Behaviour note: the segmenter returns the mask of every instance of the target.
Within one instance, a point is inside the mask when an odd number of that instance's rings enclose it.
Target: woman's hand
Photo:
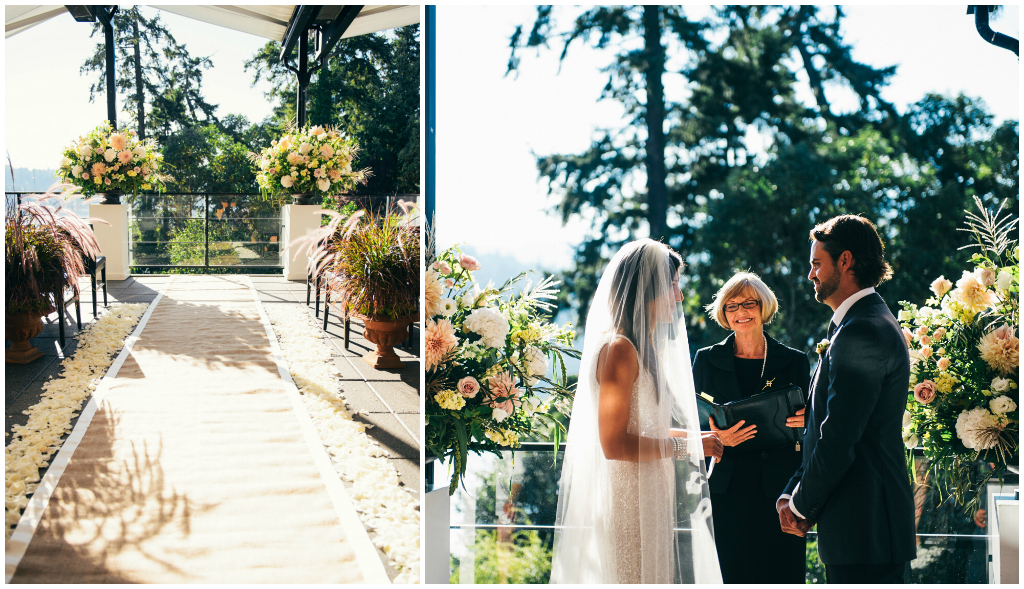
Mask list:
[[[701,432],[701,438],[705,457],[713,457],[719,461],[721,460],[723,451],[723,444],[718,433],[716,432]]]
[[[787,418],[786,426],[793,428],[805,428],[805,416],[804,416],[806,408],[805,407],[798,410],[795,415]]]
[[[724,446],[736,446],[741,443],[754,437],[756,433],[756,424],[740,429],[745,422],[745,420],[740,420],[731,428],[725,430],[721,430],[716,427],[713,418],[709,417],[709,421],[711,430],[719,435]]]

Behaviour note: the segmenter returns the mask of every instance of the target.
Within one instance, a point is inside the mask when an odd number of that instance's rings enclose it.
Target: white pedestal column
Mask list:
[[[110,225],[97,222],[92,224],[95,235],[101,251],[101,255],[106,256],[106,271],[108,280],[126,280],[130,275],[129,226],[128,217],[128,205],[90,204],[89,209],[89,217],[101,219]]]
[[[438,485],[426,487],[424,511],[425,527],[425,536],[422,540],[425,558],[423,582],[429,584],[450,584],[450,499],[447,485],[443,482],[444,464],[439,461],[433,461],[434,480]],[[443,479],[438,482],[438,476]]]
[[[1017,494],[1007,493],[1008,489],[996,490],[997,486],[990,483],[987,519],[989,530],[989,584],[1019,584],[1019,507],[1020,501]]]
[[[287,204],[282,209],[282,217],[284,228],[284,235],[283,244],[287,248],[284,253],[284,277],[288,280],[298,280],[305,281],[307,276],[306,270],[309,259],[307,252],[308,246],[298,246],[292,245],[295,239],[306,235],[320,227],[321,215],[321,205],[301,205]]]

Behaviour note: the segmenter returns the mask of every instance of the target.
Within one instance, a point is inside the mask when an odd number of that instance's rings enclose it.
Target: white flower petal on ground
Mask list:
[[[74,354],[61,362],[63,373],[43,385],[40,401],[24,412],[29,418],[26,424],[12,426],[11,440],[5,448],[6,479],[5,483],[6,537],[9,538],[39,480],[39,469],[49,465],[49,459],[61,448],[63,435],[71,430],[71,422],[91,395],[149,305],[145,304],[112,305],[110,312],[75,336],[80,341]]]
[[[394,583],[420,583],[420,515],[418,498],[401,486],[398,474],[388,458],[388,452],[365,434],[366,425],[354,421],[351,411],[347,408],[337,380],[337,371],[324,335],[302,307],[287,305],[268,305],[266,309],[281,346],[288,368],[339,477],[352,484],[348,490],[363,523],[372,533],[372,542],[382,550],[399,573]]]

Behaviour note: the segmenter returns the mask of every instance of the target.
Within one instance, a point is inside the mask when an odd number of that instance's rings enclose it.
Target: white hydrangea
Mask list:
[[[1002,395],[990,401],[989,405],[990,409],[993,414],[1003,415],[1010,412],[1014,411],[1017,407],[1016,403],[1009,397],[1005,395]]]
[[[481,336],[481,340],[488,348],[499,348],[504,346],[506,338],[510,330],[509,321],[499,312],[491,308],[474,309],[464,321],[465,328]]]
[[[985,450],[994,446],[995,440],[984,441],[979,434],[996,427],[997,423],[993,415],[986,408],[978,407],[967,411],[963,411],[958,417],[955,430],[958,436],[967,448],[978,450]]]

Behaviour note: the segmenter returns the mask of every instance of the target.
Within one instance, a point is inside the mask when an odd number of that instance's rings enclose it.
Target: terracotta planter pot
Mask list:
[[[30,343],[30,339],[39,335],[43,331],[42,315],[38,313],[25,312],[23,313],[5,313],[5,338],[11,341],[13,345],[5,351],[5,361],[9,363],[26,364],[43,356],[43,353]]]
[[[395,368],[401,368],[405,366],[394,351],[394,347],[407,339],[409,335],[408,325],[417,318],[414,314],[397,320],[381,319],[357,315],[364,325],[364,338],[377,345],[376,350],[370,352],[363,356],[364,361],[376,369]]]

